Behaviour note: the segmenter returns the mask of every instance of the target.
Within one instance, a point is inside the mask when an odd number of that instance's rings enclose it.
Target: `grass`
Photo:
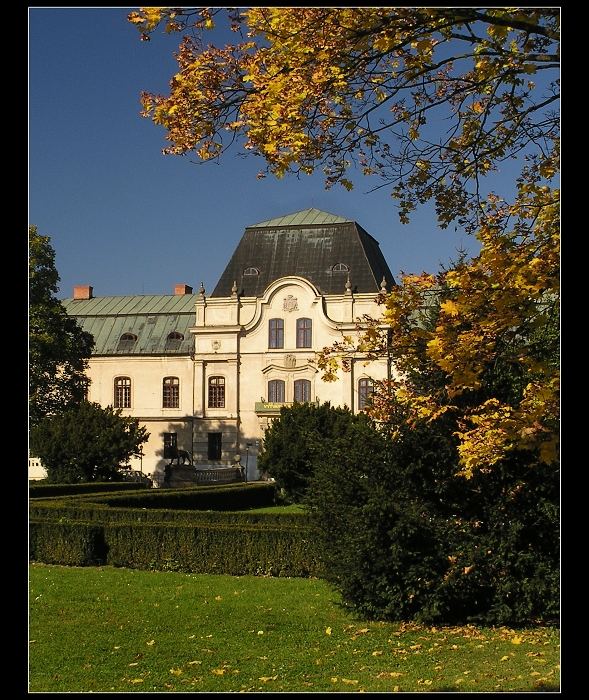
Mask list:
[[[553,627],[519,630],[466,627],[429,628],[416,625],[368,622],[356,619],[338,605],[338,597],[322,580],[218,576],[119,569],[108,567],[82,568],[32,564],[30,568],[30,623],[29,692],[126,692],[166,692],[407,691],[510,691],[559,690],[559,634]]]

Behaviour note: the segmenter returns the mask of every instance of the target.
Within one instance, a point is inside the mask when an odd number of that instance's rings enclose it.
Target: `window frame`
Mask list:
[[[311,402],[311,390],[312,388],[310,379],[301,378],[294,381],[294,401],[300,403],[307,403]],[[301,393],[302,389],[302,397],[297,398],[297,394]]]
[[[368,377],[363,377],[358,380],[358,410],[365,410],[367,406],[368,401],[370,397],[374,392],[374,380]]]
[[[296,320],[296,348],[312,348],[312,325],[313,327],[312,319],[307,317],[301,317]]]
[[[268,349],[284,349],[284,318],[270,318],[268,324]]]
[[[213,375],[208,377],[207,388],[208,386],[207,396],[207,407],[215,409],[224,409],[226,406],[226,384],[225,377],[221,375]]]
[[[273,379],[268,381],[267,390],[268,388],[268,403],[286,403],[286,384],[284,380],[280,379]],[[279,396],[283,397],[280,400]]]
[[[116,376],[113,381],[114,394],[113,399],[113,407],[116,408],[127,409],[132,407],[132,399],[131,395],[132,387],[132,381],[130,376]]]
[[[162,408],[175,409],[180,408],[180,399],[179,395],[180,385],[180,381],[178,377],[174,376],[165,376],[162,381]],[[176,380],[174,381],[168,381],[170,380]]]

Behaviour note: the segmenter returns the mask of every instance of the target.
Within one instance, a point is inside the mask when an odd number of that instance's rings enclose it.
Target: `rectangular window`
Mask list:
[[[225,408],[225,378],[220,376],[209,377],[208,390],[208,408]]]
[[[296,348],[312,348],[312,320],[308,318],[301,318],[297,320],[296,329]]]
[[[114,381],[114,408],[131,408],[131,379],[128,377],[117,377]]]
[[[272,380],[268,382],[268,401],[271,403],[285,403],[285,382],[282,380]]]
[[[358,410],[365,410],[368,406],[370,402],[370,398],[374,390],[374,384],[372,380],[368,378],[363,378],[358,381]]]
[[[179,408],[179,379],[176,377],[165,377],[163,380],[163,408]]]
[[[295,402],[303,403],[311,401],[311,382],[305,379],[301,379],[294,382],[294,398]]]
[[[213,460],[217,461],[221,459],[222,451],[222,433],[208,433],[208,451],[207,456],[209,460]]]
[[[177,433],[164,433],[163,435],[164,451],[163,455],[164,459],[173,459],[178,456],[177,451]]]
[[[278,349],[284,347],[284,323],[283,319],[269,319],[269,349]]]

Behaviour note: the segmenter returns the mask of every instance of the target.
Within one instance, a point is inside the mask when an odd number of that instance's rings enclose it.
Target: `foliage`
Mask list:
[[[48,237],[39,234],[36,226],[29,226],[29,374],[30,426],[36,426],[44,417],[61,413],[69,407],[79,404],[86,395],[88,379],[85,373],[94,343],[93,337],[79,327],[75,319],[69,317],[60,301],[55,297],[58,287],[59,278],[55,265],[55,254]]]
[[[258,459],[258,468],[275,479],[284,499],[296,503],[301,501],[305,494],[319,456],[324,452],[330,451],[333,440],[338,436],[346,436],[353,425],[368,422],[366,416],[353,414],[347,407],[332,407],[328,401],[321,405],[310,403],[296,403],[291,406],[281,408],[279,417],[273,421],[266,431],[264,437],[263,447]]]
[[[97,403],[83,401],[80,405],[66,410],[60,415],[55,415],[44,418],[31,432],[31,447],[40,458],[48,474],[48,481],[55,483],[71,483],[95,481],[107,481],[120,479],[119,468],[133,456],[138,454],[143,443],[147,441],[149,434],[144,427],[140,427],[138,419],[122,416],[122,409],[103,408]]]
[[[317,579],[219,576],[101,567],[64,567],[35,564],[30,567],[29,650],[29,692],[164,692],[332,692],[361,691],[377,693],[404,692],[514,692],[559,690],[559,632],[554,628],[521,629],[472,627],[427,627],[411,624],[371,623],[353,616],[340,606],[326,582]]]
[[[29,498],[33,499],[72,495],[77,494],[83,494],[100,493],[116,491],[128,491],[148,488],[147,484],[130,482],[97,482],[91,483],[87,482],[74,484],[58,484],[34,482],[29,484]]]
[[[266,171],[279,176],[323,168],[328,188],[337,182],[350,190],[352,170],[379,178],[379,187],[390,186],[403,223],[418,205],[433,200],[441,227],[456,223],[477,236],[482,249],[478,256],[440,275],[409,275],[387,296],[383,320],[392,338],[392,359],[402,373],[425,344],[428,356],[447,377],[440,391],[424,394],[406,378],[391,391],[410,408],[409,420],[454,409],[459,415],[458,433],[461,473],[466,476],[497,463],[512,450],[527,450],[543,463],[553,463],[558,457],[558,357],[542,358],[537,340],[558,324],[559,282],[559,192],[555,185],[559,166],[559,8],[241,8],[157,8],[130,13],[129,19],[147,40],[159,26],[184,35],[177,57],[180,71],[171,79],[169,96],[143,93],[144,115],[167,130],[168,154],[196,153],[202,161],[218,157],[235,142],[266,160]],[[477,392],[496,362],[508,363],[523,392],[507,401],[489,391],[477,402]],[[442,284],[452,290],[439,309],[436,326],[425,333],[415,321],[430,292]],[[221,49],[204,43],[207,31],[227,19],[237,40]],[[383,352],[383,335],[375,323],[360,344],[349,352]],[[340,346],[323,353],[324,378],[331,378],[342,355]],[[497,195],[492,190],[514,159],[522,169],[519,177],[507,175],[505,191]],[[390,386],[380,391],[380,412],[386,409]]]
[[[526,452],[513,452],[491,470],[478,470],[470,480],[455,478],[458,450],[453,428],[456,419],[447,412],[433,421],[417,420],[409,427],[402,413],[408,409],[401,405],[396,408],[395,441],[384,430],[369,442],[355,428],[321,457],[306,500],[316,527],[325,564],[325,576],[339,590],[345,603],[363,616],[377,619],[412,620],[431,623],[482,622],[486,624],[525,624],[540,620],[552,620],[558,615],[559,591],[559,566],[558,469],[553,465],[535,465]]]

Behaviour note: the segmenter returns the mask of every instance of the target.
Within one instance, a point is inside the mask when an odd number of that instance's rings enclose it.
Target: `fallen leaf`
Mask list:
[[[342,682],[346,684],[353,685],[358,684],[359,681],[358,680],[354,680],[343,678],[342,677]]]
[[[511,643],[514,644],[521,644],[523,640],[523,638],[518,636],[516,636],[511,639]]]
[[[263,635],[264,633],[264,631],[262,630],[260,630],[256,633],[259,635]]]
[[[217,601],[221,601],[222,600],[222,596],[219,595],[215,597],[216,602]]]
[[[381,656],[383,653],[383,651],[377,650],[376,650],[372,652],[372,656]]]
[[[504,656],[500,659],[500,661],[504,661],[509,659],[509,656],[506,655]]]
[[[265,683],[271,680],[277,680],[278,676],[279,675],[275,675],[275,676],[270,677],[262,676],[264,677],[259,677],[259,680]]]
[[[171,670],[170,668],[170,673],[177,676],[181,675],[183,673],[182,669],[178,668],[174,669],[173,667]]]
[[[226,669],[224,668],[219,668],[215,669],[212,669],[212,673],[220,676],[225,674],[226,673]]]
[[[332,629],[331,627],[327,627],[325,631],[326,636],[327,635],[331,635],[332,633]]]
[[[151,639],[153,640],[151,640],[146,643],[147,645],[152,646],[155,644],[155,640]]]
[[[188,662],[188,665],[198,665],[202,664],[202,661],[199,660],[196,660]]]
[[[134,684],[143,683],[144,681],[144,679],[136,678],[138,679],[134,679],[130,680],[130,683]]]
[[[138,662],[128,663],[129,667],[140,665],[139,664]]]
[[[336,683],[338,681],[338,677],[331,677],[331,681],[332,683]]]
[[[393,692],[399,692],[399,686],[397,685],[396,684],[393,688]]]

